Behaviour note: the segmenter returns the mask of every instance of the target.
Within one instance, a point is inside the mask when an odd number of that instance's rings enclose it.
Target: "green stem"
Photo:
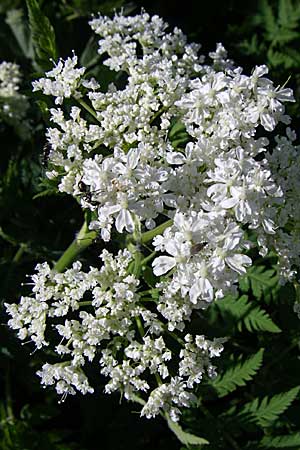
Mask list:
[[[6,400],[6,404],[7,416],[10,421],[12,421],[14,420],[14,416],[12,404],[11,388],[10,377],[10,367],[9,364],[5,375],[5,382]]]
[[[180,344],[180,345],[184,347],[185,343],[186,342],[175,334],[175,333],[168,330],[166,330],[167,334]]]
[[[153,374],[155,375],[155,378],[158,386],[161,386],[163,383],[161,378],[159,374],[157,373]]]
[[[100,123],[100,121],[96,113],[85,101],[80,98],[78,99],[76,99],[79,104],[91,115]]]
[[[151,254],[146,257],[141,261],[141,265],[142,267],[146,265],[149,261],[155,257],[156,253],[156,251],[153,251]]]
[[[0,237],[4,240],[13,245],[17,245],[18,243],[15,239],[7,234],[3,231],[2,227],[0,227]]]
[[[150,295],[148,294],[153,295],[151,294],[155,293],[159,291],[157,289],[153,289],[152,287],[152,289],[139,292],[139,295],[141,296]]]
[[[300,303],[300,287],[299,283],[295,281],[293,284],[294,286],[295,292],[296,302],[299,303]]]
[[[80,307],[85,306],[90,306],[92,305],[92,301],[81,301],[83,302],[78,302],[78,303]],[[98,315],[97,318],[99,318]]]
[[[155,304],[155,299],[151,298],[143,298],[145,297],[139,299],[141,300],[139,301],[144,302],[154,302]]]
[[[140,276],[141,270],[142,269],[141,262],[143,258],[143,254],[139,251],[139,246],[134,244],[133,242],[128,242],[127,247],[133,257],[133,261],[130,264],[128,268],[128,273],[132,274],[133,275],[137,278],[141,277]]]
[[[135,319],[137,326],[139,332],[142,338],[143,338],[145,334],[143,326],[141,320],[139,316],[136,316]]]
[[[159,225],[153,229],[148,231],[141,234],[140,242],[143,244],[148,242],[152,240],[155,236],[160,234],[164,232],[165,229],[169,227],[173,224],[173,220],[171,219]]]
[[[23,254],[26,250],[27,246],[25,245],[27,244],[21,243],[19,248],[15,254],[12,260],[12,263],[16,264],[19,263],[20,260]]]
[[[163,112],[167,111],[167,108],[163,107],[159,109],[152,117],[150,121],[150,125],[151,124],[157,119],[155,118],[159,117]]]
[[[97,235],[97,232],[93,230],[92,231],[88,229],[88,223],[85,221],[82,227],[76,237],[70,245],[56,263],[53,269],[57,272],[61,272],[67,267],[76,259],[79,254],[92,244]]]

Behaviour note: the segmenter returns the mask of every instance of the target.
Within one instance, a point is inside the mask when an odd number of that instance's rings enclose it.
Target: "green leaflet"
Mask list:
[[[26,0],[28,10],[29,24],[32,36],[32,41],[34,49],[35,57],[35,61],[38,67],[45,70],[49,69],[52,65],[50,58],[57,60],[57,52],[55,40],[55,35],[54,30],[49,20],[43,13],[37,0]]]
[[[179,120],[174,119],[171,124],[168,137],[172,143],[173,147],[176,148],[182,146],[183,146],[187,143],[189,139],[189,135],[187,134],[186,129],[182,122]]]
[[[162,414],[161,414],[167,421],[168,425],[170,429],[176,436],[180,442],[188,447],[191,445],[206,445],[210,443],[205,439],[190,433],[184,431],[181,427],[177,422],[173,422],[170,418]],[[134,394],[132,396],[132,400],[138,403],[143,406],[144,406],[146,402],[140,397],[138,395]]]
[[[80,60],[80,66],[86,67],[88,69],[92,66],[96,64],[100,60],[100,56],[97,52],[98,48],[98,44],[97,40],[93,35],[88,41],[81,55]]]
[[[265,266],[252,266],[247,270],[247,274],[241,278],[239,282],[240,288],[244,293],[248,293],[251,288],[254,296],[259,300],[263,298],[269,303],[276,295],[277,291],[279,287],[278,281],[278,277],[275,269],[266,269]]]
[[[33,196],[33,200],[43,197],[54,196],[60,195],[59,194],[55,188],[50,188],[42,191]]]
[[[103,1],[95,0],[68,0],[68,2],[64,2],[61,6],[62,11],[68,21],[76,20],[81,17],[90,17],[90,14],[93,13],[110,14],[111,12],[120,8],[124,8],[124,15],[130,13],[133,8],[132,4],[127,2],[124,6],[125,0],[101,0]]]
[[[29,59],[33,59],[34,55],[31,37],[29,33],[28,27],[26,27],[26,23],[24,22],[23,13],[22,9],[12,9],[7,11],[6,22],[10,28],[16,40],[24,55]]]
[[[278,8],[275,14],[270,3],[266,0],[261,0],[261,24],[265,29],[265,39],[269,41],[274,45],[276,44],[283,45],[299,37],[298,24],[300,17],[300,8],[298,2],[293,2],[290,0],[280,0],[278,3]]]
[[[275,436],[266,436],[261,440],[260,444],[260,448],[265,449],[280,449],[297,448],[297,450],[300,446],[300,432],[296,433],[294,433],[289,435]]]
[[[191,445],[206,445],[210,443],[205,439],[189,433],[182,430],[182,429],[179,424],[168,419],[168,425],[169,427],[173,432],[179,440],[182,443],[188,447]]]
[[[271,426],[282,413],[288,408],[298,395],[300,387],[298,386],[286,392],[275,395],[272,397],[256,398],[252,401],[244,405],[236,417],[244,423],[254,423],[262,427],[267,427]]]
[[[267,312],[266,312],[261,308],[257,306],[249,310],[249,312],[243,321],[244,325],[248,331],[252,332],[257,331],[265,331],[275,333],[281,332],[280,328],[274,323],[270,317]],[[242,321],[238,324],[238,328],[241,332],[242,325]]]
[[[273,33],[275,37],[276,36],[277,28],[276,19],[273,13],[273,11],[270,5],[267,0],[261,0],[261,10],[262,16],[264,19],[265,28],[271,39],[273,38]]]
[[[276,3],[269,0],[261,0],[257,14],[253,18],[249,30],[249,38],[244,40],[239,46],[246,54],[258,56],[262,54],[267,55],[267,65],[281,69],[297,69],[299,65],[299,50],[298,52],[300,34],[299,32],[300,10],[300,3],[296,0],[280,0]],[[292,49],[294,44],[297,49]]]
[[[281,331],[279,327],[274,323],[268,313],[255,303],[251,304],[248,300],[248,295],[244,295],[237,299],[231,296],[229,296],[222,300],[216,303],[221,315],[225,322],[229,320],[233,321],[240,332],[245,327],[249,332],[260,331],[264,331],[277,333]]]
[[[245,386],[247,381],[250,381],[254,376],[262,365],[264,349],[260,349],[257,353],[251,356],[244,361],[238,361],[232,366],[227,369],[222,375],[217,377],[211,384],[214,389],[216,390],[219,397],[222,397],[233,391],[240,386]]]

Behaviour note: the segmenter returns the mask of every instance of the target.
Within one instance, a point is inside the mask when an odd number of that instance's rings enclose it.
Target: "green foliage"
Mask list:
[[[51,62],[50,63],[50,58],[56,61],[57,57],[57,52],[55,40],[55,35],[54,30],[49,20],[43,13],[37,0],[26,0],[28,10],[28,14],[30,30],[32,35],[32,41],[35,54],[35,60],[38,66],[42,69],[46,70],[53,66]]]
[[[11,9],[7,11],[6,22],[9,26],[20,48],[25,56],[30,59],[34,59],[34,52],[33,48],[31,35],[28,27],[24,19],[24,14],[22,9]]]
[[[252,290],[254,297],[259,300],[263,299],[268,303],[270,303],[272,299],[276,298],[279,288],[279,282],[277,274],[276,269],[271,268],[267,268],[263,265],[254,265],[249,268],[246,275],[241,278],[239,284],[242,292],[247,293]]]
[[[168,423],[169,427],[174,433],[180,442],[189,447],[189,446],[193,445],[206,445],[210,443],[205,439],[184,431],[182,429],[180,425],[168,419]]]
[[[277,436],[266,436],[261,440],[259,444],[259,448],[264,449],[295,449],[295,450],[300,448],[300,432],[296,433],[294,433],[289,435]]]
[[[0,406],[0,417],[1,421],[0,430],[0,446],[1,450],[51,450],[80,450],[76,443],[64,444],[61,438],[56,432],[40,433],[33,428],[31,423],[32,419],[38,420],[33,411],[29,411],[24,408],[21,412],[21,416],[18,420],[13,416],[11,408],[6,406],[2,403]]]
[[[272,397],[256,398],[250,402],[246,403],[238,413],[237,415],[237,419],[244,423],[254,423],[264,428],[266,427],[270,427],[278,418],[291,404],[296,398],[299,392],[300,387],[296,387],[286,392],[275,395]]]
[[[94,65],[100,60],[100,56],[97,52],[98,45],[97,40],[93,35],[88,41],[81,55],[80,60],[80,65],[87,68],[88,69]]]
[[[71,0],[61,8],[63,13],[66,17],[67,20],[72,20],[76,19],[80,17],[88,17],[92,12],[96,13],[100,12],[104,15],[110,14],[116,9],[118,9],[124,6],[125,0],[105,0],[101,2],[98,0]],[[129,12],[133,9],[133,5],[125,5],[125,14]]]
[[[274,67],[283,67],[286,69],[297,68],[300,61],[300,54],[298,49],[292,47],[293,44],[299,45],[300,34],[299,30],[300,20],[300,4],[298,0],[281,0],[273,7],[274,2],[270,2],[270,0],[261,0],[259,10],[252,20],[252,26],[255,33],[252,37],[243,41],[241,48],[246,54],[256,54],[266,52],[268,60],[268,64]],[[263,40],[259,39],[259,32],[262,32]],[[259,42],[258,46],[254,45]]]
[[[6,13],[5,12],[14,9],[12,8],[16,8],[20,6],[21,6],[22,0],[1,0],[0,7],[0,14]]]
[[[179,121],[174,121],[171,125],[169,133],[169,138],[175,148],[180,147],[184,147],[184,145],[188,142],[189,138],[184,125]]]
[[[297,31],[298,23],[300,19],[300,5],[295,2],[294,3],[290,0],[281,0],[278,2],[277,17],[274,13],[272,8],[267,0],[262,0],[262,18],[264,19],[265,31],[265,38],[274,45],[279,44],[285,44],[294,39],[299,37],[299,32]]]
[[[277,333],[281,332],[280,328],[273,322],[268,313],[263,310],[258,306],[250,309],[249,312],[244,319],[244,324],[247,330],[251,332],[260,331],[264,331],[268,332]],[[238,326],[240,330],[241,328],[240,323]]]
[[[228,296],[215,304],[224,320],[225,322],[229,318],[235,325],[238,331],[242,331],[244,326],[248,332],[262,331],[276,333],[281,331],[279,327],[275,324],[268,313],[259,306],[254,301],[250,302],[247,295],[243,295],[239,298]]]
[[[241,386],[245,386],[247,382],[251,380],[255,375],[261,366],[262,365],[264,349],[260,349],[257,353],[251,356],[244,361],[237,360],[223,373],[216,378],[211,384],[220,398],[225,396],[229,393],[234,391],[237,387]]]

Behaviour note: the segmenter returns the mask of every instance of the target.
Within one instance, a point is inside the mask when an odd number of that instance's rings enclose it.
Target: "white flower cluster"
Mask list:
[[[38,373],[43,385],[55,385],[56,391],[64,398],[69,394],[73,395],[78,391],[84,394],[94,392],[83,369],[86,364],[98,359],[101,367],[100,373],[110,378],[105,387],[105,392],[121,391],[126,399],[133,400],[135,395],[140,391],[149,395],[141,414],[150,417],[157,415],[161,411],[169,413],[173,420],[178,420],[181,406],[189,406],[194,397],[191,391],[194,385],[200,382],[205,373],[210,377],[216,376],[215,369],[211,362],[211,358],[219,356],[222,350],[222,339],[208,340],[203,336],[192,336],[187,334],[181,350],[177,355],[168,349],[163,339],[164,325],[159,319],[158,315],[145,307],[138,292],[139,282],[135,276],[128,274],[128,268],[132,255],[126,250],[120,251],[116,257],[104,250],[101,255],[103,264],[100,269],[92,268],[87,272],[82,271],[81,263],[76,261],[71,268],[62,273],[51,271],[47,262],[36,266],[37,273],[31,277],[33,297],[22,297],[19,304],[6,304],[7,312],[12,316],[8,323],[11,328],[18,330],[18,337],[22,340],[31,339],[39,349],[50,344],[44,334],[52,334],[52,340],[56,339],[55,351],[64,361],[52,364],[46,363]],[[151,387],[151,375],[159,376],[161,381],[158,388]],[[138,336],[136,324],[138,320],[143,326],[143,332]],[[178,374],[173,375],[175,363],[178,365]]]
[[[276,136],[276,148],[270,153],[272,146],[266,136],[257,137],[257,129],[272,132],[280,121],[288,125],[291,119],[285,114],[284,101],[294,101],[291,89],[276,87],[266,76],[267,66],[256,67],[250,76],[243,74],[242,68],[233,66],[221,44],[210,55],[213,65],[204,64],[203,56],[198,56],[199,45],[187,44],[185,36],[177,28],[171,33],[166,32],[167,25],[158,17],[144,13],[134,17],[96,18],[91,21],[92,29],[101,36],[98,52],[109,57],[103,62],[113,70],[126,72],[127,83],[121,91],[113,84],[106,93],[101,92],[96,83],[86,92],[97,118],[98,124],[88,124],[81,116],[83,108],[73,107],[68,119],[61,109],[51,109],[51,117],[56,126],[48,129],[48,139],[52,149],[48,177],[59,177],[59,189],[78,197],[83,207],[96,212],[90,228],[100,229],[102,238],[108,242],[113,224],[119,233],[134,231],[136,219],[150,229],[155,227],[157,219],[164,216],[174,219],[173,225],[154,241],[155,250],[165,252],[170,256],[160,256],[153,261],[154,273],[158,276],[173,271],[172,279],[166,282],[159,309],[167,319],[174,315],[174,326],[183,327],[183,320],[189,318],[193,308],[200,307],[232,290],[239,274],[244,273],[251,260],[245,253],[249,248],[244,230],[254,230],[260,251],[264,255],[274,247],[278,253],[282,279],[291,278],[295,272],[294,267],[299,261],[299,216],[296,199],[299,184],[297,174],[299,163],[298,149],[291,141],[292,131],[288,128],[286,137]],[[87,81],[80,81],[81,69],[75,69],[75,55],[72,61],[60,62],[57,76],[55,70],[48,75],[56,81],[44,78],[34,83],[34,88],[55,96],[61,103],[62,97],[56,90],[78,97],[77,87]],[[185,133],[185,142],[177,144],[173,129],[179,126]],[[287,151],[291,153],[288,166],[281,167]],[[287,219],[293,223],[292,232],[284,230]],[[49,89],[49,84],[59,83],[59,89]]]
[[[51,71],[46,72],[46,78],[42,78],[32,83],[33,87],[33,92],[35,91],[42,90],[45,95],[51,95],[56,97],[55,104],[61,104],[64,98],[70,98],[72,94],[75,98],[79,98],[81,95],[78,89],[81,84],[82,78],[85,72],[86,68],[74,69],[78,62],[76,54],[72,58],[68,58],[64,62],[61,58]]]
[[[162,409],[177,421],[180,407],[191,404],[193,386],[201,381],[202,375],[214,376],[215,371],[209,359],[221,353],[221,340],[209,341],[204,337],[182,334],[194,311],[205,308],[213,301],[235,290],[239,275],[245,273],[252,261],[247,252],[254,245],[263,257],[271,250],[276,250],[282,280],[292,280],[300,263],[300,215],[297,201],[299,189],[300,152],[295,143],[295,134],[288,126],[284,135],[277,135],[276,126],[290,125],[290,117],[285,114],[284,102],[294,101],[292,89],[276,87],[266,76],[267,66],[255,67],[251,75],[244,74],[241,67],[235,67],[221,44],[210,54],[211,64],[198,54],[200,45],[188,44],[180,29],[167,33],[167,24],[158,17],[143,13],[135,17],[93,18],[90,26],[100,36],[99,51],[108,67],[122,74],[123,85],[111,84],[105,93],[95,79],[85,79],[85,68],[76,68],[77,57],[60,60],[53,70],[33,84],[34,88],[54,97],[60,108],[49,109],[53,126],[46,130],[50,148],[48,177],[57,181],[59,191],[72,194],[91,215],[90,229],[100,230],[103,241],[109,242],[115,229],[124,243],[135,243],[137,252],[146,251],[146,261],[153,259],[152,270],[157,279],[150,308],[146,308],[138,269],[135,273],[128,269],[130,257],[125,251],[114,258],[105,251],[102,255],[104,266],[84,274],[78,262],[62,274],[54,274],[46,264],[38,267],[38,277],[34,279],[34,297],[22,297],[20,305],[6,306],[12,317],[9,325],[18,330],[21,340],[28,335],[39,348],[47,343],[45,328],[47,318],[64,316],[78,310],[78,319],[69,319],[54,328],[62,340],[55,351],[70,361],[52,365],[46,364],[40,373],[43,384],[55,384],[59,393],[92,392],[82,367],[100,353],[101,374],[110,377],[105,389],[108,393],[120,389],[129,400],[136,391],[148,392],[148,400],[141,413],[150,418]],[[175,357],[163,339],[163,333],[184,337],[183,349]],[[156,374],[158,385],[155,390],[144,374]],[[68,98],[68,108],[63,109],[64,98]],[[178,371],[170,370],[176,359]],[[70,99],[74,99],[75,106],[69,107]]]
[[[24,121],[29,105],[26,96],[19,93],[19,86],[21,82],[21,76],[19,66],[14,63],[4,61],[0,63],[0,121],[2,120],[12,125],[16,126],[16,122],[21,125],[21,122]],[[24,135],[25,128],[23,132]]]
[[[15,96],[18,92],[21,79],[19,67],[17,64],[4,61],[0,64],[0,82],[1,80],[0,88],[0,97],[11,97]]]

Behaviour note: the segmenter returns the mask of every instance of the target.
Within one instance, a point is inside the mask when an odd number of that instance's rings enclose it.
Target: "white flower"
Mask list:
[[[33,91],[41,90],[46,95],[51,95],[56,97],[55,102],[57,104],[61,104],[64,98],[70,98],[72,95],[77,98],[82,95],[78,89],[81,83],[81,80],[85,72],[86,68],[75,68],[79,59],[74,54],[72,58],[68,57],[64,62],[61,58],[51,71],[46,72],[46,78],[42,78],[33,82]]]
[[[92,219],[89,228],[97,231],[106,244],[117,230],[123,247],[136,245],[134,256],[125,249],[114,255],[103,249],[99,266],[84,270],[78,261],[61,273],[55,273],[46,263],[37,266],[37,273],[32,276],[32,296],[22,297],[19,304],[6,305],[10,326],[17,331],[20,339],[32,339],[38,349],[47,344],[47,326],[56,335],[55,352],[67,360],[56,364],[45,364],[39,374],[44,385],[54,385],[63,396],[79,391],[85,394],[93,391],[82,369],[93,361],[99,360],[101,374],[106,377],[105,393],[119,391],[132,401],[138,392],[146,400],[141,414],[149,418],[166,412],[173,421],[178,420],[182,408],[192,405],[194,388],[204,376],[215,377],[216,371],[210,360],[222,353],[224,340],[209,341],[204,335],[186,335],[184,343],[171,349],[165,336],[165,331],[182,334],[195,315],[195,310],[205,310],[212,301],[236,292],[239,279],[253,263],[247,251],[255,246],[263,257],[270,251],[276,251],[281,282],[294,279],[300,264],[300,211],[298,206],[300,159],[295,133],[289,127],[284,136],[268,135],[280,122],[288,124],[290,119],[285,113],[284,102],[293,100],[292,90],[275,86],[266,76],[267,66],[257,66],[250,76],[230,61],[221,43],[210,56],[214,63],[204,65],[196,44],[188,44],[181,30],[166,31],[167,23],[144,12],[136,16],[96,17],[89,23],[99,37],[99,54],[110,69],[127,73],[121,88],[111,83],[106,92],[100,92],[97,80],[83,80],[85,68],[77,68],[77,57],[60,60],[45,77],[33,83],[34,89],[55,97],[55,103],[63,106],[50,109],[51,126],[46,133],[50,146],[48,178],[57,183],[58,189],[73,196]],[[152,274],[163,278],[144,293],[145,283],[131,273],[150,276],[152,257]],[[159,375],[162,381],[158,387],[153,386],[152,377]],[[82,96],[87,96],[75,106],[72,102]],[[7,90],[17,91],[17,85],[13,83]],[[246,239],[251,229],[253,242]]]
[[[14,63],[4,61],[0,63],[0,121],[4,121],[15,128],[18,134],[23,138],[27,138],[30,130],[30,124],[26,119],[26,115],[29,108],[29,103],[27,97],[19,92],[21,80],[21,74],[20,67]]]

